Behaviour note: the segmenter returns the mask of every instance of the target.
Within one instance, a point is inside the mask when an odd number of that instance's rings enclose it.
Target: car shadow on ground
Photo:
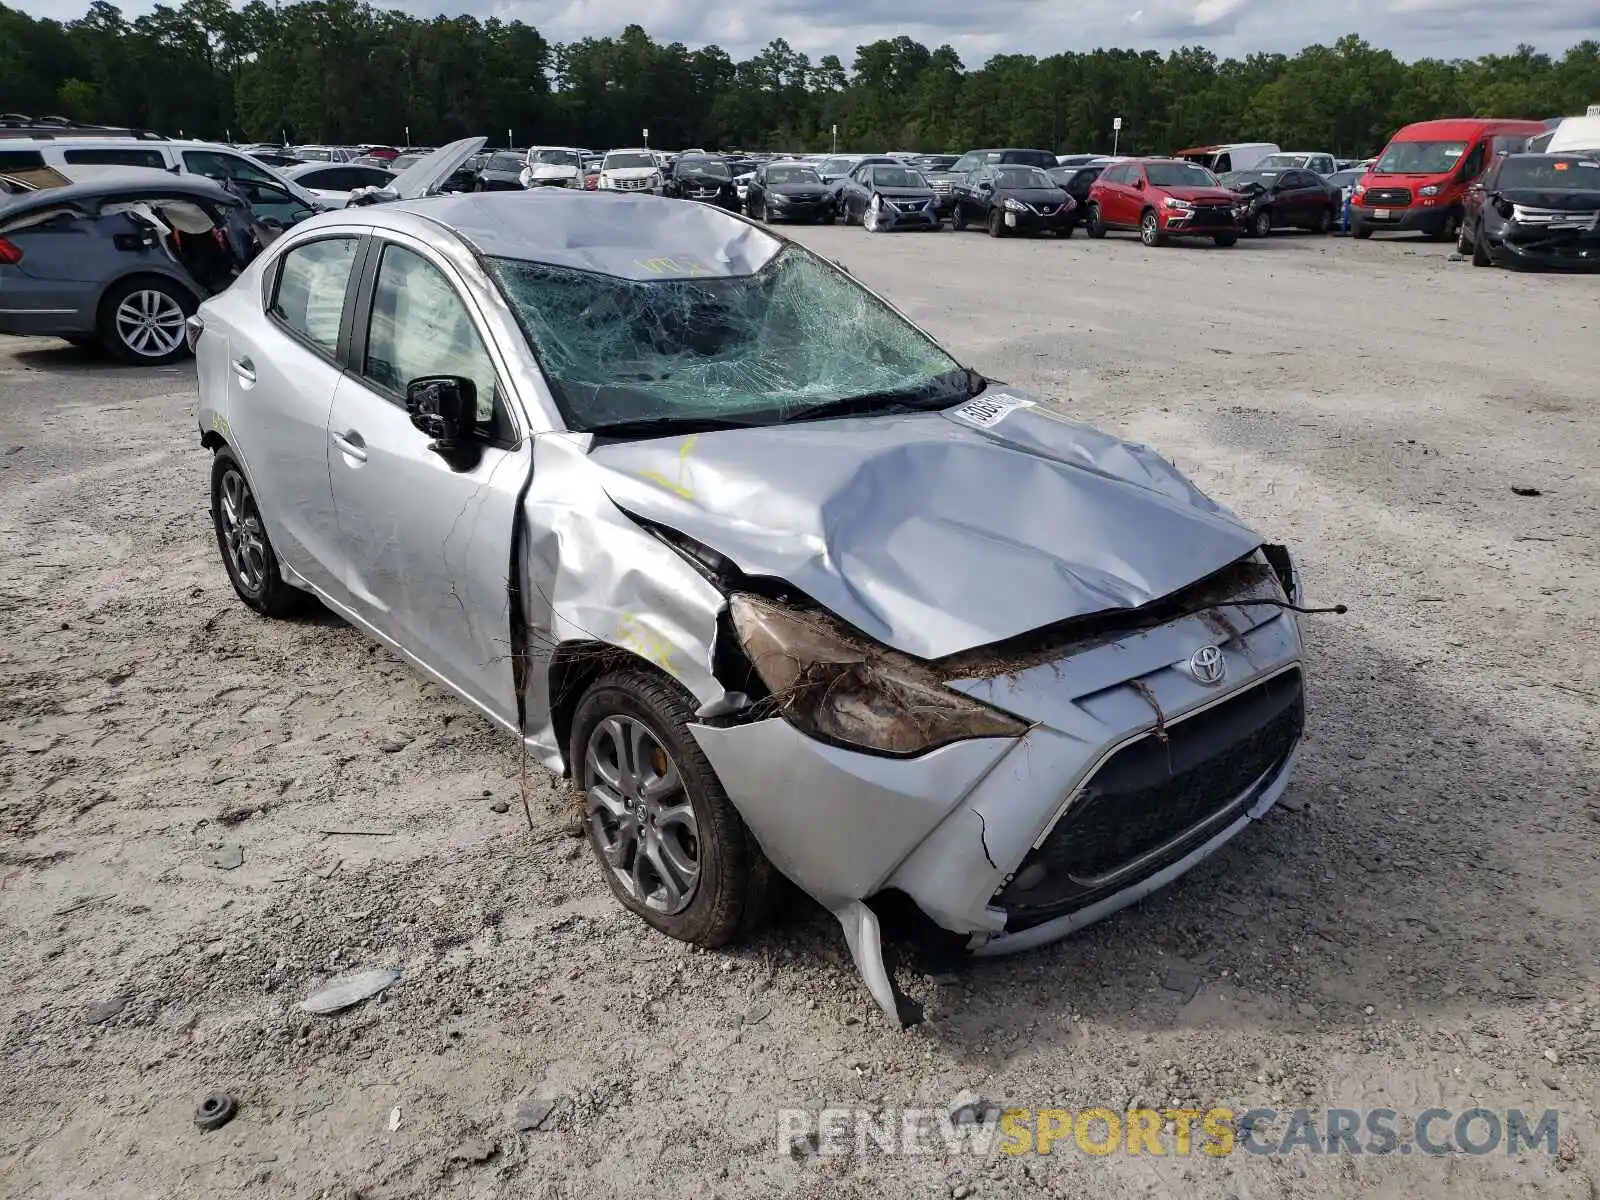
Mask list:
[[[1293,782],[1280,806],[1174,885],[1061,943],[1005,959],[967,960],[953,973],[920,974],[902,953],[896,979],[905,994],[925,1007],[924,1035],[959,1057],[997,1068],[1006,1060],[1007,1031],[1070,1032],[1077,1017],[1112,1023],[1136,1034],[1201,1023],[1302,1028],[1316,1021],[1355,1025],[1400,1016],[1423,1025],[1448,1009],[1525,1002],[1574,990],[1580,970],[1594,974],[1584,930],[1587,884],[1542,877],[1530,863],[1562,862],[1560,846],[1588,829],[1583,793],[1582,756],[1563,752],[1547,722],[1536,741],[1515,706],[1487,708],[1440,687],[1433,677],[1336,625],[1313,632],[1308,729]],[[794,906],[762,942],[788,944],[803,971],[806,951],[835,959],[839,928],[820,908]]]
[[[37,338],[18,343],[23,347],[13,351],[11,356],[17,364],[27,370],[58,374],[75,374],[114,372],[120,376],[132,378],[160,378],[176,376],[192,378],[194,371],[193,361],[185,358],[172,363],[156,366],[138,366],[121,362],[95,344],[77,345],[50,338]]]

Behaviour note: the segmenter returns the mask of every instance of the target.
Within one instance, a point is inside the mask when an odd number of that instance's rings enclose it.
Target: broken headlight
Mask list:
[[[730,599],[730,613],[745,652],[782,715],[808,736],[877,753],[902,756],[920,754],[954,741],[986,737],[1018,737],[1029,728],[1024,722],[949,689],[926,663],[864,639],[821,611],[800,609],[741,592]]]

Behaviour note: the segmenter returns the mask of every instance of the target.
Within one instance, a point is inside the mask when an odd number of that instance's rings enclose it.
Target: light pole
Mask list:
[[[831,147],[831,153],[837,154],[837,139],[838,125],[834,123],[831,129],[832,138]]]

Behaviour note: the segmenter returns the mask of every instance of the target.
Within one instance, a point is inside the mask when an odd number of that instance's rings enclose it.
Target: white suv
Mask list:
[[[246,198],[259,215],[271,214],[271,189],[286,193],[299,205],[320,211],[333,206],[248,155],[229,146],[199,141],[174,140],[145,136],[100,136],[67,133],[46,137],[0,137],[0,174],[19,175],[40,169],[92,165],[147,167],[234,181],[246,194]]]

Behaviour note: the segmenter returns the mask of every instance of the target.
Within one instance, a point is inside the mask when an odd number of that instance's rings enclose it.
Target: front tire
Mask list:
[[[867,232],[874,233],[880,232],[883,228],[882,205],[881,197],[874,193],[863,214],[861,225]]]
[[[102,301],[98,337],[108,352],[125,363],[144,366],[164,365],[189,355],[184,332],[185,321],[197,308],[197,301],[188,291],[170,280],[158,277],[140,277],[112,286]]]
[[[1153,209],[1148,209],[1141,215],[1140,228],[1141,241],[1148,247],[1156,247],[1163,244],[1164,238],[1161,231],[1157,214]]]
[[[1001,211],[996,208],[991,208],[987,220],[987,231],[990,237],[999,238],[1007,235]]]
[[[1233,233],[1226,233],[1214,235],[1213,241],[1216,246],[1220,248],[1228,248],[1237,245],[1238,235]]]
[[[1491,267],[1495,264],[1493,257],[1480,227],[1478,234],[1473,241],[1471,252],[1471,260],[1474,267]]]
[[[967,218],[964,209],[958,204],[953,209],[950,217],[952,231],[962,232],[967,228]]]
[[[676,939],[707,947],[720,946],[764,922],[776,889],[777,874],[749,832],[688,728],[695,719],[693,706],[679,688],[645,669],[626,668],[603,675],[582,698],[576,710],[570,745],[571,772],[584,802],[586,837],[619,903],[657,930]]]
[[[284,581],[251,488],[232,452],[220,450],[214,458],[211,482],[211,513],[218,546],[230,580],[238,597],[251,609],[266,617],[284,617],[303,609],[310,599],[307,594]]]
[[[1252,223],[1252,231],[1254,236],[1263,238],[1269,236],[1272,231],[1273,225],[1271,214],[1267,209],[1261,209],[1255,216]]]

